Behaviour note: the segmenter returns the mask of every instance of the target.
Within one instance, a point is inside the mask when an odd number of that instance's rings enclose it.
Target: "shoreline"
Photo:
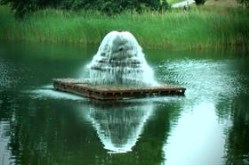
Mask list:
[[[68,12],[59,10],[48,9],[36,12],[28,16],[23,20],[19,20],[15,19],[13,14],[7,6],[0,6],[0,20],[2,25],[0,27],[0,40],[5,41],[43,42],[52,43],[64,43],[79,44],[82,46],[94,46],[99,45],[105,35],[110,31],[117,30],[130,31],[136,38],[140,44],[146,49],[177,49],[175,48],[185,49],[227,48],[242,49],[249,50],[249,33],[247,29],[249,29],[249,23],[247,17],[248,11],[241,9],[237,9],[215,10],[203,7],[192,8],[188,13],[181,10],[172,10],[164,13],[154,12],[144,12],[140,14],[132,12],[125,12],[111,17],[105,16],[95,11]]]

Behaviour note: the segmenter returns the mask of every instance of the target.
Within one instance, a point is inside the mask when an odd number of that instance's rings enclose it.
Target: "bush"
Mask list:
[[[237,0],[237,2],[241,4],[247,8],[249,8],[249,0]]]
[[[30,13],[37,10],[47,8],[51,8],[67,10],[82,10],[80,9],[89,10],[96,10],[104,13],[108,15],[119,13],[125,10],[131,10],[139,12],[141,12],[144,8],[152,10],[164,10],[168,8],[168,4],[167,4],[166,0],[118,0],[120,1],[114,0],[59,0],[27,0],[23,1],[19,0],[0,0],[0,4],[9,4],[12,10],[15,11],[15,15],[18,17],[22,17],[26,15],[28,13]]]
[[[205,2],[205,0],[195,0],[196,5],[203,5]]]

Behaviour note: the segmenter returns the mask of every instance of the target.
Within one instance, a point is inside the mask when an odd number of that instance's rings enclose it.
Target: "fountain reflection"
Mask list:
[[[100,103],[95,103],[93,107],[90,107],[89,119],[90,119],[93,125],[97,132],[98,136],[103,144],[105,149],[106,149],[113,153],[122,153],[132,151],[132,147],[134,147],[139,138],[142,133],[147,120],[149,119],[152,113],[153,109],[153,103],[146,103],[142,102],[141,104],[137,103],[129,103],[125,102],[115,103],[102,103],[98,102]]]
[[[8,121],[0,121],[0,138],[1,136],[0,143],[0,163],[5,164],[10,164],[10,160],[11,154],[9,150],[8,149],[8,143],[10,142],[10,138],[7,134],[6,132],[10,129],[10,125]]]

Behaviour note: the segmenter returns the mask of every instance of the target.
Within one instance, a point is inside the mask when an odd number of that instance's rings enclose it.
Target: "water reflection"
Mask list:
[[[10,150],[9,145],[11,142],[11,134],[12,134],[11,130],[12,124],[15,119],[14,111],[15,111],[17,106],[16,105],[15,99],[13,99],[15,95],[11,92],[7,91],[4,91],[0,93],[0,164],[7,165],[13,163],[12,159],[13,159],[12,151]]]
[[[153,104],[149,102],[140,104],[134,103],[125,103],[119,102],[121,103],[95,103],[95,107],[90,107],[89,117],[93,125],[97,132],[98,136],[103,144],[104,148],[114,153],[121,153],[131,151],[137,142],[139,137],[143,130],[144,126],[151,115],[153,110]]]
[[[222,164],[222,158],[224,151],[224,146],[225,142],[223,133],[224,125],[220,124],[217,119],[215,112],[215,105],[209,102],[198,102],[190,109],[186,109],[181,113],[181,117],[179,118],[176,126],[172,130],[166,144],[164,145],[163,149],[165,156],[166,161],[165,164],[173,165],[200,164],[204,165],[215,164]]]
[[[167,53],[165,49],[159,55],[155,52],[147,53],[149,61],[154,64],[155,72],[159,81],[182,86],[187,88],[185,97],[180,98],[170,97],[161,99],[151,98],[141,102],[140,101],[106,104],[94,103],[86,99],[79,98],[69,95],[65,96],[54,92],[49,86],[43,86],[51,83],[52,78],[59,77],[77,76],[76,72],[82,68],[82,61],[88,61],[96,49],[87,56],[76,46],[68,49],[63,46],[58,47],[58,51],[52,51],[54,46],[48,47],[38,44],[42,51],[33,47],[28,43],[26,49],[18,44],[13,45],[8,49],[3,42],[0,46],[0,53],[4,51],[4,55],[0,54],[0,164],[40,164],[44,165],[49,164],[67,165],[72,164],[161,164],[188,164],[192,165],[199,164],[249,164],[248,132],[249,128],[248,110],[249,104],[249,56],[239,56],[235,54],[215,54],[210,50],[206,55],[199,52],[194,56],[192,52],[174,53]],[[109,154],[113,153],[126,152],[121,154]]]
[[[226,164],[249,164],[249,140],[248,142],[249,136],[249,117],[248,100],[248,96],[243,94],[239,96],[241,97],[236,97],[233,102],[231,109],[232,126],[227,130],[226,147],[227,148],[225,158],[226,156]]]
[[[10,141],[10,135],[9,137],[8,133],[10,129],[10,125],[9,122],[0,121],[0,163],[4,165],[10,164],[11,154],[11,153],[8,149],[8,145]]]
[[[133,162],[143,162],[143,164],[149,163],[161,162],[161,150],[162,142],[166,135],[162,130],[168,129],[168,124],[171,111],[165,111],[165,106],[156,110],[161,112],[156,119],[154,115],[154,103],[147,99],[142,101],[122,102],[103,103],[84,100],[75,100],[56,97],[52,99],[43,95],[44,99],[32,97],[32,93],[20,93],[16,99],[12,97],[11,101],[5,100],[12,103],[4,107],[13,109],[13,104],[17,108],[14,112],[13,119],[9,118],[9,125],[4,131],[6,135],[5,148],[4,153],[10,153],[10,157],[4,157],[14,164],[102,164],[129,164]],[[126,153],[124,154],[111,154],[109,153]],[[151,116],[154,116],[154,120],[151,120]],[[26,94],[31,95],[32,99]]]
[[[0,79],[0,90],[1,92],[2,88],[9,88],[13,82],[12,83],[10,75],[11,73],[11,66],[10,68],[8,62],[0,56],[0,70],[1,74]]]
[[[123,153],[127,152],[132,151],[132,148],[137,142],[145,124],[153,112],[153,100],[158,101],[161,99],[154,99],[148,100],[148,99],[132,101],[107,102],[95,101],[91,101],[86,110],[85,104],[82,109],[82,113],[76,115],[84,114],[85,118],[91,122],[97,133],[99,138],[103,144],[105,149],[106,149],[112,153]],[[79,101],[88,102],[89,100],[81,97],[66,93],[55,91],[53,90],[51,85],[45,85],[40,88],[32,90],[24,91],[24,93],[29,95],[33,99],[45,100],[49,99],[64,100]],[[165,99],[161,98],[164,103]]]
[[[248,148],[243,146],[249,146],[243,139],[248,139],[248,125],[246,124],[248,120],[247,113],[245,112],[243,104],[248,105],[245,100],[241,100],[241,104],[234,105],[236,98],[242,99],[241,93],[245,93],[245,98],[248,99],[248,86],[241,82],[248,81],[246,71],[248,69],[241,69],[239,68],[241,61],[237,59],[207,60],[187,60],[167,61],[167,64],[162,64],[159,68],[166,68],[159,71],[164,73],[169,77],[160,77],[166,81],[177,84],[183,84],[187,88],[186,95],[186,99],[184,104],[184,108],[179,118],[170,132],[170,135],[165,142],[163,149],[165,161],[165,164],[181,165],[182,164],[221,164],[225,163],[232,164],[241,164],[248,163]],[[227,153],[227,157],[224,157],[224,153]],[[243,152],[238,152],[238,150],[243,150]],[[227,134],[228,129],[228,138],[226,138]],[[237,153],[237,159],[235,158]]]
[[[35,89],[27,90],[23,90],[23,93],[25,93],[29,95],[31,99],[39,99],[44,100],[49,99],[66,100],[77,100],[79,101],[86,100],[86,99],[80,96],[75,95],[73,94],[61,92],[56,91],[53,87],[53,85],[49,84],[51,85],[45,85],[41,87]]]
[[[211,59],[205,60],[181,59],[183,60],[177,60],[169,61],[165,62],[160,65],[158,70],[160,74],[159,78],[163,81],[167,83],[174,84],[179,84],[187,88],[186,95],[190,96],[190,99],[205,100],[213,101],[223,99],[224,97],[237,95],[242,89],[242,87],[238,80],[241,76],[238,72],[236,68],[234,68],[238,66],[239,61],[235,60],[215,60]]]

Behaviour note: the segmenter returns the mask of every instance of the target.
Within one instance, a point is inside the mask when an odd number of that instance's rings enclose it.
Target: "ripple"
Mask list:
[[[10,74],[10,70],[11,70],[9,65],[1,58],[0,59],[0,69],[1,73],[0,80],[0,88],[2,87],[7,88],[11,86],[11,82],[9,74]]]
[[[81,100],[85,99],[79,96],[67,93],[61,92],[54,90],[53,86],[51,85],[45,85],[43,86],[42,86],[32,90],[26,90],[22,92],[27,93],[28,93],[31,98],[34,99],[51,99],[68,100]]]
[[[187,96],[201,97],[210,98],[216,98],[221,96],[232,97],[237,95],[242,92],[246,92],[248,91],[240,81],[246,81],[244,75],[240,74],[238,69],[234,68],[238,65],[235,60],[216,60],[218,61],[210,60],[186,60],[180,60],[168,61],[164,62],[159,66],[160,74],[159,78],[163,81],[167,83],[181,85],[187,88],[186,93]]]

